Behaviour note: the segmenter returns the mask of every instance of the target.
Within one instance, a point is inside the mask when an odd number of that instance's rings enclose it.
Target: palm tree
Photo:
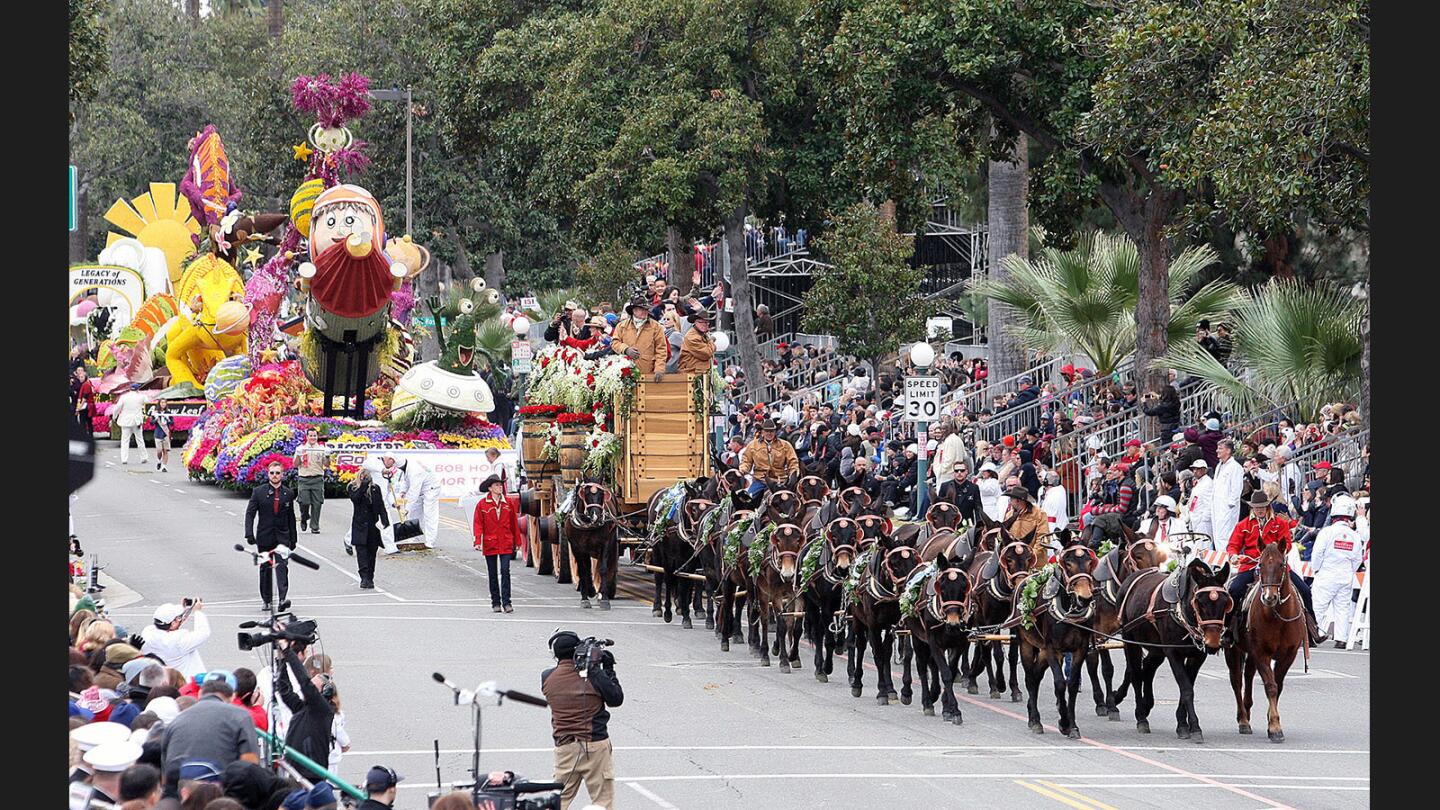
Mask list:
[[[1004,260],[1005,276],[973,281],[968,288],[991,301],[1007,305],[1015,317],[1008,331],[1027,349],[1056,353],[1074,348],[1090,358],[1098,375],[1109,375],[1136,353],[1135,311],[1139,300],[1140,257],[1135,243],[1126,236],[1096,232],[1072,251],[1046,247],[1036,262],[1011,255]],[[1186,295],[1200,271],[1216,261],[1216,254],[1208,245],[1186,249],[1172,262],[1168,270],[1171,317],[1168,332],[1171,345],[1184,344],[1201,319],[1219,319],[1240,299],[1239,289],[1230,282],[1215,280]]]
[[[1173,344],[1163,363],[1216,388],[1231,403],[1231,410],[1246,409],[1252,411],[1297,402],[1300,420],[1315,420],[1325,403],[1357,401],[1363,351],[1361,323],[1367,314],[1366,302],[1333,285],[1306,286],[1295,280],[1275,279],[1255,289],[1233,311],[1233,347],[1230,363],[1234,374],[1191,340]]]

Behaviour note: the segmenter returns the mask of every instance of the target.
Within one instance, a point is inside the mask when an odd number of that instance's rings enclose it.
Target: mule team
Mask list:
[[[1126,528],[1104,556],[1080,544],[1065,545],[1046,568],[1050,535],[1013,536],[1009,527],[987,521],[968,526],[952,503],[936,503],[921,522],[895,525],[884,506],[857,487],[833,493],[821,478],[791,476],[760,491],[735,470],[685,483],[651,497],[646,518],[651,533],[644,551],[657,571],[654,614],[692,629],[692,607],[716,633],[722,651],[744,642],[763,667],[776,657],[782,673],[801,668],[799,641],[802,632],[812,646],[816,680],[829,681],[836,648],[844,646],[852,696],[862,696],[867,646],[876,672],[877,703],[912,703],[912,662],[920,680],[922,711],[930,716],[939,701],[944,719],[959,725],[963,718],[954,690],[956,679],[973,695],[983,673],[993,698],[1021,699],[1016,664],[1024,672],[1030,729],[1044,733],[1036,701],[1045,673],[1052,675],[1061,733],[1079,739],[1076,705],[1082,670],[1089,669],[1097,715],[1118,721],[1118,705],[1133,686],[1138,731],[1148,734],[1155,672],[1167,662],[1180,687],[1176,731],[1179,738],[1204,741],[1194,706],[1194,683],[1203,660],[1225,647],[1241,733],[1248,733],[1253,674],[1260,672],[1269,701],[1268,732],[1272,741],[1283,742],[1277,704],[1286,671],[1306,640],[1305,621],[1280,543],[1264,546],[1255,571],[1258,604],[1245,610],[1227,590],[1228,562],[1217,570],[1198,558],[1166,572],[1164,549]],[[602,484],[581,484],[563,534],[577,560],[583,608],[598,591],[604,609],[614,594],[618,547],[614,498]],[[1107,643],[1123,642],[1126,672],[1117,690]],[[897,649],[902,666],[901,689],[896,693],[891,665]]]

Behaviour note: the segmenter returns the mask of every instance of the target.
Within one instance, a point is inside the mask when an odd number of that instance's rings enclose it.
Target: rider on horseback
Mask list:
[[[1030,502],[1030,492],[1021,486],[1014,486],[1005,493],[1011,501],[1002,525],[1010,537],[1028,543],[1031,547],[1038,565],[1048,558],[1050,552],[1046,547],[1049,530],[1049,520],[1044,511]]]
[[[760,436],[749,443],[744,449],[739,467],[739,472],[752,476],[752,481],[746,490],[750,495],[757,496],[766,490],[767,485],[782,482],[799,473],[800,466],[796,451],[789,441],[778,438],[778,426],[773,418],[767,418],[760,424]]]
[[[1257,489],[1249,500],[1250,516],[1237,524],[1229,540],[1227,553],[1238,572],[1228,585],[1228,590],[1236,606],[1242,606],[1247,592],[1256,577],[1256,567],[1262,548],[1272,543],[1281,543],[1283,551],[1288,553],[1293,522],[1282,515],[1273,514],[1269,497]],[[1323,643],[1327,637],[1319,631],[1314,614],[1310,589],[1292,568],[1288,573],[1292,585],[1300,593],[1305,607],[1306,623],[1312,645]]]

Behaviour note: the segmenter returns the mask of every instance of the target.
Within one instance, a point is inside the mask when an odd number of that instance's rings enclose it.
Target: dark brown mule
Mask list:
[[[919,585],[919,597],[914,607],[914,615],[903,618],[903,626],[909,630],[921,687],[923,714],[933,716],[936,697],[942,698],[942,718],[959,726],[962,722],[962,715],[953,689],[956,676],[967,659],[970,636],[971,599],[973,584],[961,561],[950,557],[944,550],[937,551],[926,561],[926,549],[921,549],[921,560],[934,563],[934,569]],[[947,528],[943,534],[954,535],[956,543],[960,538]],[[930,543],[943,549],[951,543]]]
[[[1284,742],[1278,706],[1286,674],[1307,638],[1303,602],[1290,580],[1289,569],[1280,543],[1270,543],[1262,549],[1257,567],[1259,573],[1248,597],[1243,624],[1237,621],[1236,643],[1225,649],[1232,687],[1236,698],[1238,727],[1241,734],[1251,734],[1250,715],[1253,702],[1253,679],[1258,669],[1268,699],[1267,734],[1272,743]]]
[[[945,501],[941,501],[934,504],[927,509],[924,522],[934,530],[947,529],[958,530],[965,521],[958,508],[953,504]]]
[[[724,540],[739,524],[752,518],[755,514],[753,510],[744,509],[733,512],[730,518],[711,540],[715,578],[718,583],[716,605],[716,629],[720,642],[721,651],[729,652],[731,641],[744,642],[745,637],[741,629],[741,609],[749,598],[744,563],[745,553],[743,547],[734,563],[726,563],[724,559]]]
[[[805,635],[815,648],[815,678],[821,682],[828,682],[828,676],[833,670],[834,651],[843,637],[841,601],[843,584],[859,554],[859,525],[853,518],[841,517],[833,520],[820,531],[819,535],[808,540],[800,558],[805,560],[813,544],[821,544],[815,569],[801,585],[805,601]]]
[[[902,644],[901,655],[903,662],[902,693],[897,694],[894,688],[891,661],[897,637],[895,630],[900,619],[899,599],[908,578],[919,563],[918,550],[882,535],[869,550],[867,560],[859,576],[853,600],[848,607],[851,627],[846,668],[850,677],[852,696],[862,695],[865,647],[869,643],[877,672],[877,703],[883,705],[898,702],[908,705],[912,698],[910,660],[907,644]]]
[[[599,610],[609,610],[615,594],[618,565],[618,517],[613,493],[601,483],[587,482],[579,485],[575,497],[576,501],[569,517],[563,524],[563,539],[569,546],[571,555],[576,563],[579,581],[577,588],[581,595],[581,608],[591,608],[589,599],[597,595],[595,580],[599,580]],[[592,576],[592,560],[596,568]]]
[[[968,572],[975,586],[973,600],[975,613],[971,624],[985,634],[999,634],[1012,615],[1021,585],[1034,567],[1035,555],[1028,543],[1013,541],[1004,545],[999,551],[977,551]],[[1006,689],[1005,666],[1006,653],[1000,640],[977,640],[964,685],[970,694],[978,694],[978,677],[983,668],[989,680],[991,698],[1000,698]],[[1012,702],[1020,702],[1021,694],[1017,675],[1018,659],[1018,646],[1012,637],[1009,654],[1009,682]]]
[[[831,493],[829,487],[823,479],[817,476],[808,475],[799,479],[796,485],[796,490],[805,503],[813,502],[818,504],[824,501]]]
[[[760,666],[770,667],[769,630],[774,624],[780,671],[789,674],[793,662],[798,665],[799,659],[798,649],[800,616],[795,615],[801,599],[798,584],[801,548],[804,544],[804,532],[795,522],[777,524],[768,539],[762,562],[758,568],[750,568],[750,555],[745,553],[745,566],[750,579],[752,627],[758,622]]]
[[[1153,679],[1161,661],[1168,661],[1181,691],[1177,711],[1177,737],[1203,743],[1203,736],[1194,707],[1194,683],[1205,657],[1220,652],[1226,617],[1235,606],[1225,586],[1229,572],[1228,561],[1217,571],[1198,557],[1169,575],[1159,570],[1139,571],[1123,583],[1119,612],[1129,680],[1135,688],[1137,729],[1142,733],[1150,733],[1148,715],[1154,706]]]
[[[713,492],[714,482],[706,477],[682,483],[678,504],[673,515],[659,515],[660,503],[667,490],[658,490],[647,502],[647,527],[663,523],[665,528],[658,537],[654,538],[648,548],[650,563],[663,570],[655,573],[655,596],[652,605],[652,616],[663,616],[665,622],[673,621],[673,608],[678,608],[682,615],[684,626],[690,626],[688,581],[678,576],[677,572],[695,557],[696,548],[693,543],[700,512],[714,501],[703,497],[708,489]]]
[[[1157,567],[1160,563],[1160,551],[1154,540],[1140,537],[1127,526],[1122,525],[1121,542],[1102,558],[1094,574],[1099,589],[1094,626],[1097,636],[1097,643],[1102,644],[1118,634],[1120,626],[1118,607],[1121,596],[1121,583],[1138,571]],[[1117,722],[1120,718],[1119,704],[1123,701],[1130,683],[1130,675],[1128,669],[1117,692],[1113,687],[1114,667],[1109,649],[1100,648],[1096,654],[1088,657],[1086,664],[1095,702],[1097,715]]]
[[[1030,613],[1030,627],[1022,626],[1019,634],[1020,660],[1025,670],[1028,699],[1027,707],[1029,729],[1036,733],[1044,733],[1038,707],[1038,691],[1047,669],[1052,675],[1061,732],[1072,739],[1080,738],[1075,708],[1082,669],[1093,641],[1092,625],[1096,614],[1096,585],[1093,573],[1099,562],[1094,551],[1078,544],[1062,549],[1052,574]],[[1072,656],[1069,678],[1065,677],[1063,661],[1066,652]]]

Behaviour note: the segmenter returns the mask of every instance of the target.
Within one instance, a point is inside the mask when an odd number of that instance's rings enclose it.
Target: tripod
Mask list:
[[[473,737],[472,768],[473,785],[456,787],[470,787],[473,800],[479,805],[488,782],[479,770],[479,758],[481,747],[482,713],[480,698],[495,698],[497,707],[507,697],[515,701],[542,707],[549,707],[547,700],[514,690],[498,689],[493,681],[482,683],[473,690],[462,689],[452,684],[440,673],[436,672],[432,676],[435,681],[451,689],[454,695],[455,705],[468,704],[472,707]],[[509,791],[512,797],[521,793],[560,790],[564,784],[551,782],[537,783],[519,780],[512,783]],[[437,746],[437,789],[444,790],[440,783],[438,753]]]

